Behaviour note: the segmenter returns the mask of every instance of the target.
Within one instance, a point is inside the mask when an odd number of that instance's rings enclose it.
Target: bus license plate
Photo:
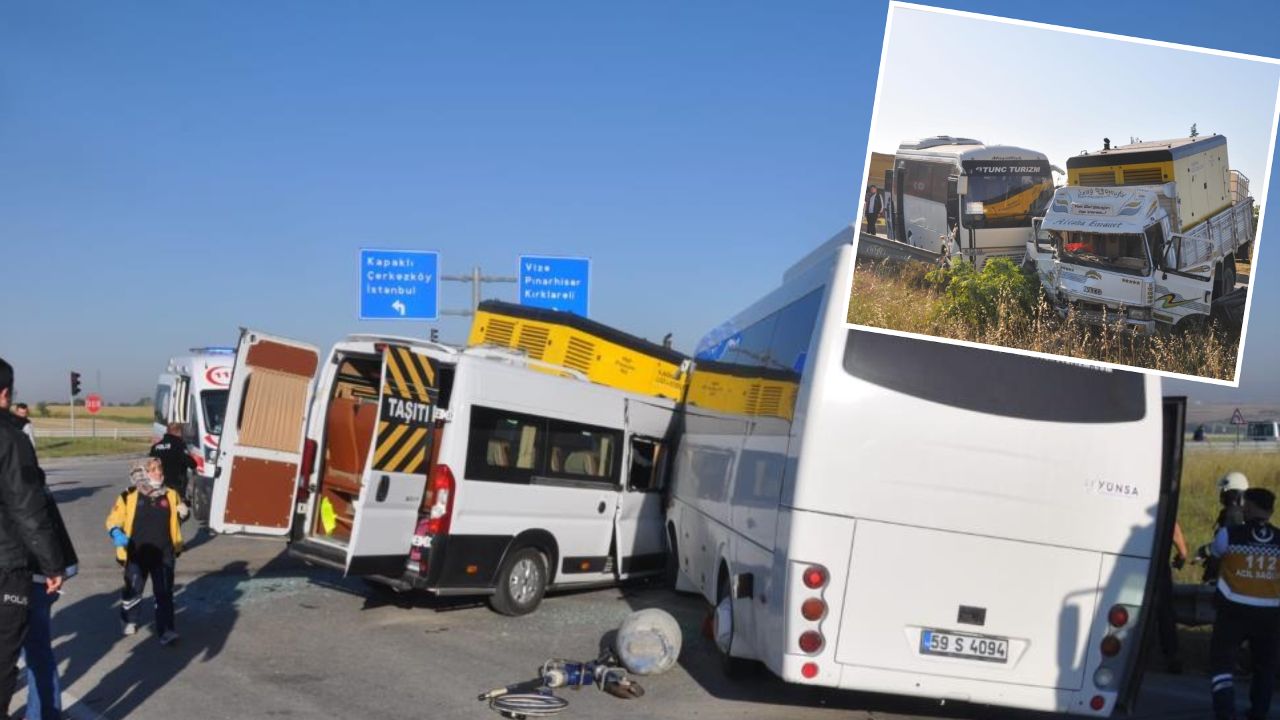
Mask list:
[[[1006,663],[1008,659],[1008,640],[1004,638],[960,634],[928,629],[924,629],[921,634],[920,653],[928,655],[954,657],[1000,663]]]

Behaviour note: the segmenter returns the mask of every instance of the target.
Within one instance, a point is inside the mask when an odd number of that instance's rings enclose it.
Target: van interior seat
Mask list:
[[[564,472],[580,475],[593,476],[597,475],[598,462],[594,453],[586,450],[579,450],[570,453],[566,458],[564,464]]]
[[[510,454],[509,443],[491,438],[488,442],[487,453],[487,464],[493,467],[510,467]]]

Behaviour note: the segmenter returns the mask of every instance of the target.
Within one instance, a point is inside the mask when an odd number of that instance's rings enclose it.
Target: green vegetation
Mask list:
[[[1060,318],[1038,286],[1038,281],[1009,262],[997,259],[986,264],[980,274],[963,264],[945,271],[923,263],[858,263],[847,317],[851,323],[987,344],[1204,377],[1227,379],[1234,377],[1239,337],[1215,325],[1204,325],[1187,330],[1144,337],[1108,327],[1085,326],[1074,317]]]
[[[151,407],[125,406],[104,406],[96,416],[90,416],[78,402],[76,416],[78,422],[95,417],[99,420],[138,425],[151,425],[153,421],[153,411]],[[70,406],[65,404],[46,404],[47,413],[40,416],[55,419],[65,419],[70,417]]]
[[[36,444],[38,456],[42,461],[53,458],[144,453],[148,450],[150,443],[148,438],[113,439],[109,438],[44,438],[37,436]]]

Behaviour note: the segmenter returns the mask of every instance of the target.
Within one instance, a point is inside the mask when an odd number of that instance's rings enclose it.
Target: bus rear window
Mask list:
[[[851,329],[847,338],[844,362],[845,370],[853,376],[881,387],[925,400],[980,413],[1051,422],[1101,423],[1138,421],[1144,417],[1146,407],[1143,375],[1135,372],[1109,370],[994,351]]]

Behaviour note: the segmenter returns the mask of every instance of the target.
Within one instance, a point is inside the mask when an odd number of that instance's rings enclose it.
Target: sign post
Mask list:
[[[95,393],[91,393],[85,397],[85,409],[91,416],[91,436],[96,438],[96,415],[100,412],[102,405],[102,400],[101,396]]]
[[[1236,435],[1235,446],[1238,447],[1240,440],[1240,434],[1241,426],[1245,425],[1246,421],[1243,416],[1239,408],[1236,408],[1231,419],[1231,423],[1236,427]]]
[[[359,320],[417,320],[428,321],[437,319],[439,303],[438,253],[427,251],[362,249],[360,255],[360,295]]]
[[[589,317],[590,258],[581,258],[523,255],[519,261],[519,304],[526,306],[571,312],[584,317]]]

